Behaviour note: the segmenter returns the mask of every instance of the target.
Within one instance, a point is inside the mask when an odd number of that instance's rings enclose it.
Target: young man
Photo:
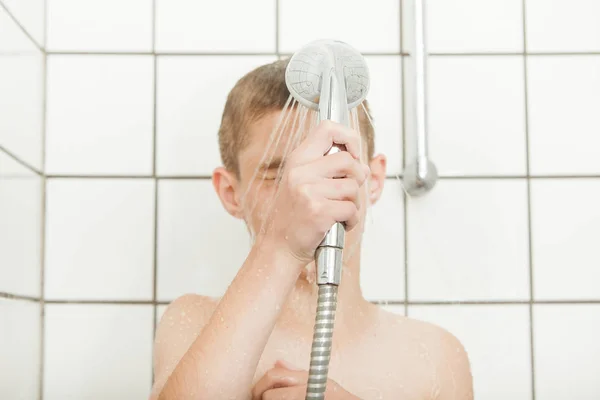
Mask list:
[[[386,312],[362,298],[359,281],[360,245],[367,208],[379,199],[385,179],[386,161],[383,155],[373,156],[373,131],[362,108],[359,117],[360,136],[355,130],[326,121],[296,139],[290,122],[270,157],[263,157],[273,139],[271,135],[289,96],[284,80],[286,61],[279,61],[254,70],[241,79],[229,94],[219,132],[220,149],[224,165],[213,172],[213,185],[224,207],[234,217],[244,220],[255,240],[249,255],[223,297],[218,301],[197,295],[186,295],[174,301],[168,308],[157,329],[155,348],[155,383],[151,399],[194,399],[225,400],[229,399],[304,400],[316,308],[317,287],[314,281],[314,253],[322,238],[335,221],[346,222],[346,243],[342,282],[340,286],[326,399],[469,400],[473,397],[469,363],[463,347],[451,334],[435,326]],[[346,146],[348,151],[324,156],[334,143]]]

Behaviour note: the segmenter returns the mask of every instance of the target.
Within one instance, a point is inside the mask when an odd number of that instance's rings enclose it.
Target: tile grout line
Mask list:
[[[408,316],[408,297],[409,292],[408,283],[408,224],[407,215],[408,217],[407,206],[408,198],[407,193],[403,190],[402,196],[403,200],[403,218],[404,252],[404,311],[405,316]],[[402,171],[404,171],[406,166],[406,112],[405,105],[406,101],[405,78],[405,57],[401,55],[401,60],[400,65],[401,69],[400,73],[401,89],[401,110],[400,110],[402,118],[401,130],[402,142]],[[404,0],[399,0],[399,28],[400,54],[404,53],[403,33],[404,27],[403,21],[404,5]],[[402,185],[402,178],[400,174],[396,177]]]
[[[46,53],[51,55],[74,56],[101,56],[105,55],[116,56],[169,56],[186,57],[184,56],[215,57],[223,56],[225,57],[248,56],[290,56],[294,53],[282,52],[278,49],[274,52],[204,52],[200,51],[196,52],[167,52],[145,51],[46,51]],[[472,53],[427,53],[431,57],[517,57],[522,56],[539,57],[556,56],[554,57],[583,56],[600,56],[600,52],[497,52],[476,52]],[[410,57],[411,53],[401,52],[362,52],[361,54],[365,56],[395,56]],[[276,38],[276,46],[279,46],[279,40]]]
[[[530,52],[524,51],[522,52],[482,52],[460,53],[429,53],[430,56],[437,57],[484,57],[488,56],[492,57],[513,56],[538,56],[542,57],[547,56],[596,56],[600,55],[600,52]]]
[[[154,353],[154,342],[157,326],[157,265],[158,211],[158,186],[159,182],[157,178],[157,88],[158,74],[157,70],[158,64],[158,59],[156,53],[156,0],[152,0],[152,48],[154,68],[153,73],[153,124],[152,139],[153,143],[152,174],[154,186],[154,210],[153,233],[153,276],[152,299],[153,306],[152,313],[152,336],[151,357],[153,365]],[[151,390],[154,383],[155,375],[154,367],[151,367]]]
[[[278,47],[275,52],[194,52],[167,52],[145,51],[59,51],[48,51],[47,53],[52,55],[73,56],[146,56],[156,56],[160,57],[165,56],[172,56],[183,57],[187,56],[194,57],[217,57],[221,56],[226,57],[249,56],[292,56],[294,53],[281,52]],[[409,56],[409,54],[405,54],[392,52],[362,52],[363,56]],[[279,46],[278,40],[276,46]]]
[[[40,298],[39,297],[23,295],[10,293],[8,292],[0,292],[0,298],[10,300],[20,300],[34,302],[39,302]]]
[[[2,0],[0,0],[0,8],[4,9],[7,14],[19,28],[28,38],[33,43],[35,47],[43,53],[45,52],[44,48],[34,39],[24,27],[4,4]]]
[[[28,163],[23,160],[19,157],[4,147],[4,146],[0,145],[0,152],[1,152],[5,154],[19,164],[34,173],[39,176],[43,176],[43,172],[38,170]]]
[[[160,176],[151,174],[149,175],[92,175],[70,174],[46,174],[45,177],[52,179],[146,179],[169,180],[212,180],[212,175],[164,175]],[[443,180],[524,180],[528,179],[533,180],[556,179],[600,179],[600,175],[590,175],[537,175],[532,176],[522,175],[462,175],[450,176],[452,175],[439,176],[438,179]],[[385,179],[394,180],[402,179],[403,174],[395,174],[393,175],[387,175]]]
[[[99,305],[103,304],[112,305],[159,305],[161,302],[150,300],[131,300],[117,299],[113,300],[105,299],[46,299],[45,302],[47,304],[63,304],[94,305]]]
[[[531,396],[532,400],[536,399],[535,387],[534,346],[533,307],[534,296],[533,271],[533,248],[532,241],[533,239],[532,226],[531,183],[530,162],[529,118],[529,110],[528,103],[529,99],[528,92],[527,34],[526,23],[526,0],[522,0],[522,23],[523,45],[523,71],[524,93],[524,110],[526,162],[526,173],[527,177],[526,182],[527,217],[528,231],[529,271],[529,304],[528,308],[529,314],[529,333],[531,378]]]
[[[380,300],[374,299],[368,301],[374,304],[383,305],[403,305],[406,303],[410,305],[446,305],[450,306],[471,305],[527,305],[531,304],[538,305],[600,305],[600,298],[596,299],[553,299],[532,301],[528,300],[417,300],[413,301],[397,300]],[[124,305],[168,305],[175,299],[165,300],[138,300],[116,299],[112,300],[102,299],[46,299],[45,304],[68,304],[91,305],[100,305],[104,304],[115,305],[119,304]],[[40,299],[23,296],[13,295],[8,293],[0,293],[0,298],[29,300],[30,301],[37,301]]]
[[[45,328],[46,324],[45,315],[45,284],[46,248],[47,192],[47,185],[46,164],[47,156],[46,152],[47,146],[47,115],[48,59],[47,49],[48,25],[48,0],[44,0],[43,5],[43,39],[44,43],[43,56],[42,122],[42,130],[41,134],[42,138],[42,181],[41,218],[40,269],[40,344],[39,367],[39,386],[38,388],[39,400],[43,400],[44,396],[45,354]]]

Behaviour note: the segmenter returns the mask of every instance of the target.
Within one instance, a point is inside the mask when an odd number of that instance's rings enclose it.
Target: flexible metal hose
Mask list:
[[[311,350],[309,376],[307,388],[306,399],[317,400],[323,400],[325,394],[332,344],[332,340],[337,302],[338,285],[329,284],[323,284],[318,286],[318,300],[313,340]]]

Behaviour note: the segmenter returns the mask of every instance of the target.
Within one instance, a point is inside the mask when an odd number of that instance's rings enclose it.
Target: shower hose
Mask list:
[[[322,400],[324,397],[328,375],[329,363],[331,355],[332,339],[337,302],[337,298],[338,286],[333,284],[323,284],[318,286],[318,301],[310,361],[309,375],[307,388],[306,399],[315,400]]]

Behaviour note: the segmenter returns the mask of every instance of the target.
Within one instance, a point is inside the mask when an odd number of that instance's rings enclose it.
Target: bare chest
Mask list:
[[[364,400],[423,400],[421,383],[416,381],[403,361],[386,351],[385,343],[379,343],[364,341],[353,346],[335,347],[336,340],[335,336],[329,370],[329,378],[336,382],[347,391]],[[264,351],[256,371],[254,382],[258,381],[279,360],[283,360],[301,369],[308,370],[309,366],[312,333],[290,336],[275,329]]]

